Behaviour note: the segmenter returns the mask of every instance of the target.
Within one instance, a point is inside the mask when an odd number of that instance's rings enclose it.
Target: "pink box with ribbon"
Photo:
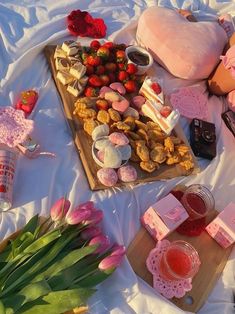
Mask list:
[[[189,217],[188,213],[183,206],[172,194],[168,194],[168,195],[149,207],[141,218],[141,222],[143,225],[155,240],[160,240],[164,239],[167,235],[173,231]]]
[[[230,202],[225,208],[224,208],[222,212],[220,212],[218,216],[206,227],[206,230],[209,234],[212,237],[224,248],[228,247],[235,242],[235,203]]]

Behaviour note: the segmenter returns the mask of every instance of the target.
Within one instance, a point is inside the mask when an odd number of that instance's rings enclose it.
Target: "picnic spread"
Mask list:
[[[234,261],[235,226],[234,172],[235,116],[233,109],[233,79],[225,82],[224,87],[215,82],[221,67],[233,77],[233,36],[235,8],[234,3],[212,1],[209,5],[201,1],[181,3],[180,7],[161,1],[112,1],[70,2],[65,9],[61,0],[54,4],[48,1],[22,4],[6,1],[0,8],[0,13],[3,18],[0,79],[0,192],[1,227],[0,260],[2,266],[0,273],[0,309],[1,313],[164,313],[233,313],[235,292]]]

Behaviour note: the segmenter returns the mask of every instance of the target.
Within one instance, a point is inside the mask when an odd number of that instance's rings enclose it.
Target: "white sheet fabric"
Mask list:
[[[72,9],[88,10],[94,17],[102,17],[108,26],[107,39],[128,43],[134,42],[136,21],[145,8],[157,4],[155,0],[59,0],[55,1],[45,0],[0,0],[0,106],[13,105],[21,90],[37,88],[40,96],[34,116],[35,124],[34,136],[41,144],[43,149],[56,153],[57,157],[53,159],[41,157],[32,161],[24,157],[19,158],[15,183],[13,209],[0,215],[0,238],[2,239],[24,225],[27,220],[36,213],[46,215],[54,201],[66,193],[73,205],[92,199],[104,212],[103,228],[112,240],[128,247],[140,227],[139,217],[154,201],[167,194],[177,183],[187,184],[200,183],[209,186],[215,197],[216,207],[219,211],[231,201],[235,201],[234,189],[235,185],[234,168],[235,140],[222,121],[220,116],[226,105],[225,100],[214,96],[208,100],[210,120],[216,124],[218,141],[217,145],[218,155],[211,163],[199,160],[203,172],[195,176],[174,179],[164,182],[156,182],[123,188],[116,188],[93,192],[89,188],[83,168],[73,142],[70,130],[64,118],[61,102],[42,51],[45,45],[59,43],[70,37],[66,29],[65,18]],[[107,313],[118,314],[122,313],[157,314],[185,313],[161,297],[135,275],[126,258],[120,268],[102,285],[90,301],[90,313],[103,314]],[[223,272],[204,306],[200,309],[199,314],[226,314],[234,313],[233,292],[235,292],[235,249],[231,255]],[[163,6],[191,9],[200,20],[215,20],[217,14],[228,12],[235,16],[235,4],[233,0],[159,0],[158,5]],[[164,80],[164,89],[168,91],[177,86],[188,85],[194,83],[177,79],[158,68]],[[188,135],[188,121],[182,119],[182,125]],[[210,263],[210,252],[208,252],[208,263]],[[204,82],[199,82],[205,87]]]

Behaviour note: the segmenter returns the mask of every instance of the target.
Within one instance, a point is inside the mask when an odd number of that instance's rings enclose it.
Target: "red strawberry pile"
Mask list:
[[[86,87],[84,91],[84,95],[88,97],[95,97],[99,95],[99,91],[102,86],[107,86],[114,82],[121,82],[126,89],[127,93],[132,93],[137,91],[140,86],[142,77],[136,76],[137,69],[134,64],[128,64],[127,61],[125,52],[126,46],[125,44],[115,44],[112,42],[107,42],[103,45],[97,40],[93,40],[88,47],[84,47],[84,51],[81,53],[82,63],[87,67],[86,74],[88,77],[88,82]]]

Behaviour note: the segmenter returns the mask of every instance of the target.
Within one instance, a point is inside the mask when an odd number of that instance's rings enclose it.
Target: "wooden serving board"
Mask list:
[[[100,183],[96,176],[97,172],[100,168],[95,162],[92,156],[91,148],[92,146],[92,139],[83,129],[83,122],[77,116],[73,115],[74,108],[74,104],[77,99],[67,91],[65,86],[57,80],[56,75],[57,71],[55,67],[54,56],[55,46],[45,46],[44,53],[48,62],[54,80],[60,96],[61,97],[65,116],[71,128],[75,144],[83,165],[91,190],[107,189],[107,187]],[[137,163],[129,161],[129,163],[135,167],[137,171],[138,177],[135,184],[159,180],[169,179],[180,176],[185,176],[199,172],[199,168],[195,157],[194,157],[195,169],[187,171],[179,165],[161,165],[159,169],[151,173],[146,172],[141,169]],[[188,142],[181,127],[177,125],[175,132],[177,136],[183,140],[189,146]],[[127,184],[119,182],[116,186],[125,185]],[[191,152],[192,156],[194,156],[192,151]]]
[[[182,235],[175,231],[166,238],[170,241],[181,240],[189,242],[198,252],[200,257],[201,263],[199,271],[193,279],[192,284],[192,290],[186,293],[184,297],[178,299],[173,297],[171,301],[180,308],[185,311],[196,312],[203,306],[220,275],[224,268],[232,249],[232,246],[226,249],[222,248],[206,231],[203,231],[200,236],[193,237]],[[127,257],[135,273],[151,286],[153,285],[152,279],[152,275],[148,270],[145,263],[150,251],[156,246],[156,243],[144,227],[141,227],[139,231],[127,249]],[[209,213],[207,220],[207,224],[213,220],[217,216],[218,212],[214,210]]]

